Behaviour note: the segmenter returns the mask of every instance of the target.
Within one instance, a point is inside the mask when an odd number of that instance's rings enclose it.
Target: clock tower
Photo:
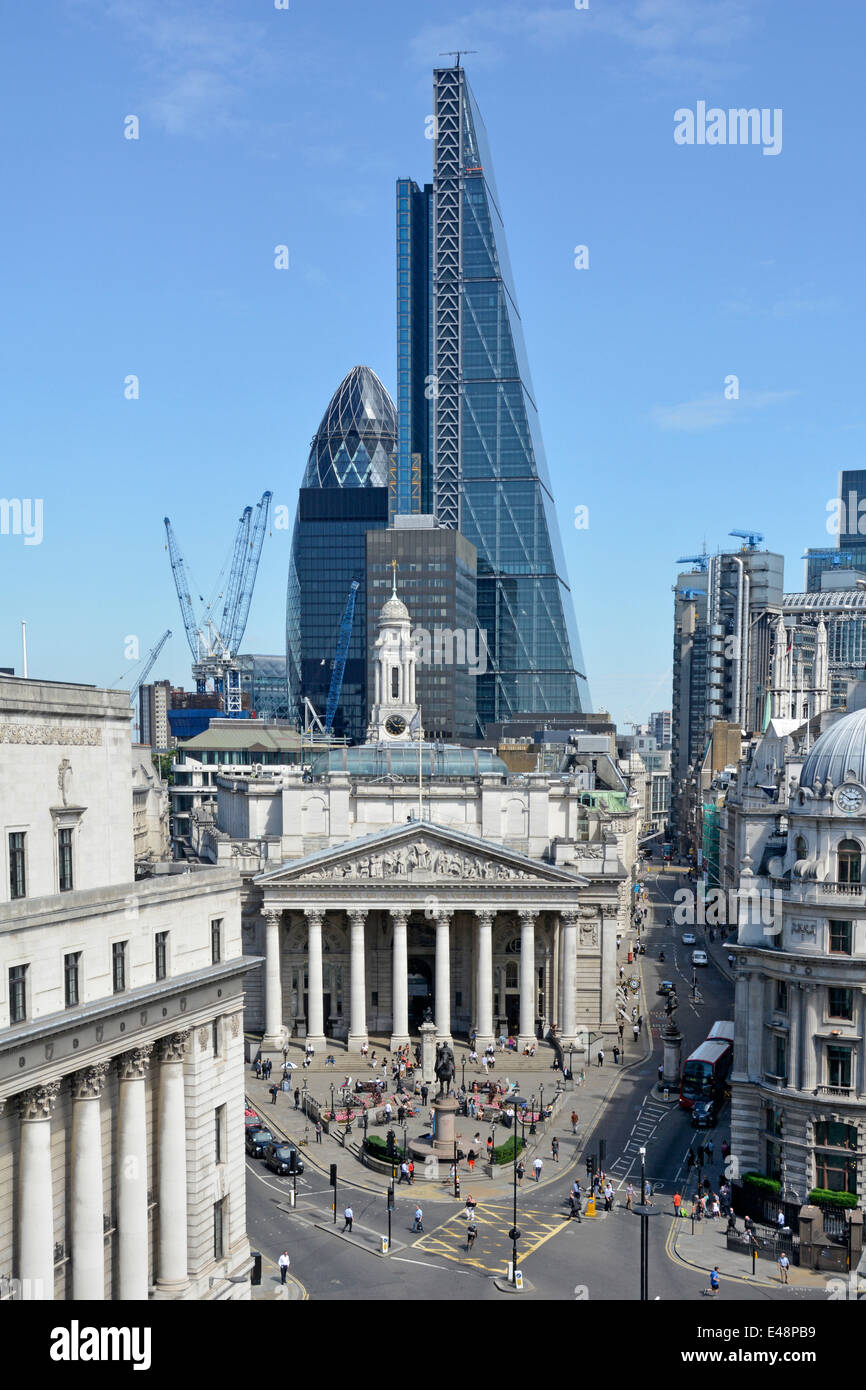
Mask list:
[[[372,655],[374,666],[374,701],[367,733],[367,742],[413,742],[424,736],[419,727],[420,720],[415,687],[417,653],[411,638],[411,620],[408,610],[396,592],[396,560],[392,564],[394,573],[392,593],[380,611],[377,636]]]

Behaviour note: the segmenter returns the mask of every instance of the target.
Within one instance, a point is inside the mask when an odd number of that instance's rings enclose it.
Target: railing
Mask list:
[[[862,896],[865,885],[860,883],[852,883],[833,880],[823,880],[816,883],[817,888],[824,893],[856,897]],[[808,883],[808,879],[803,881]]]
[[[855,1088],[851,1086],[818,1085],[816,1089],[818,1094],[846,1098],[855,1093]]]

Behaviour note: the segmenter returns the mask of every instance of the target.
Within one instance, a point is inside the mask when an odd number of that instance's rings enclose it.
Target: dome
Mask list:
[[[800,787],[811,788],[817,782],[823,784],[829,777],[834,787],[839,786],[850,772],[858,782],[866,784],[866,707],[844,716],[838,720],[817,739],[805,762],[800,775]]]
[[[388,485],[389,460],[396,447],[397,422],[395,406],[388,392],[376,374],[368,366],[355,366],[341,382],[330,401],[313,440],[302,484],[306,488],[383,487]]]
[[[411,620],[407,607],[397,595],[392,593],[381,609],[379,622],[381,623],[404,620]]]
[[[419,769],[418,742],[379,743],[333,748],[319,755],[312,764],[313,776],[327,775],[331,771],[344,771],[355,777],[380,778],[394,775],[417,781]],[[457,746],[437,746],[421,743],[421,774],[424,779],[459,778],[474,778],[481,775],[509,775],[509,769],[502,759],[488,749],[476,749]]]

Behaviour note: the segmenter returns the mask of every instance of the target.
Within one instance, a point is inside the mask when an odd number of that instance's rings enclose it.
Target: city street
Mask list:
[[[673,892],[686,881],[683,871],[663,873],[654,868],[644,875],[651,909],[643,939],[647,950],[639,959],[653,1048],[648,1057],[644,1034],[635,1046],[626,1029],[626,1064],[637,1050],[641,1059],[615,1069],[610,1048],[605,1049],[605,1097],[588,1107],[589,1085],[573,1092],[581,1118],[578,1136],[571,1135],[568,1100],[553,1127],[560,1140],[560,1164],[554,1163],[546,1135],[541,1182],[533,1180],[530,1166],[518,1193],[519,1263],[527,1283],[523,1296],[532,1299],[639,1299],[640,1219],[625,1208],[625,1188],[630,1180],[640,1197],[640,1147],[646,1147],[646,1172],[659,1215],[650,1218],[649,1299],[700,1300],[715,1246],[725,1247],[721,1231],[690,1234],[691,1222],[682,1221],[674,1253],[671,1198],[684,1179],[686,1152],[697,1136],[686,1113],[658,1096],[655,1079],[662,1053],[659,1033],[663,1012],[656,990],[660,978],[676,980],[681,1003],[677,1016],[684,1035],[684,1058],[704,1039],[714,1021],[731,1017],[733,987],[722,950],[712,948],[696,926],[697,947],[710,948],[711,965],[698,970],[698,998],[691,998],[691,947],[681,944],[682,927],[664,925],[667,914],[673,918]],[[463,1203],[471,1185],[464,1170],[459,1200],[428,1183],[397,1186],[390,1256],[380,1255],[380,1239],[388,1230],[385,1190],[348,1155],[338,1164],[337,1219],[335,1224],[326,1164],[318,1171],[308,1148],[306,1173],[297,1180],[297,1209],[290,1208],[291,1179],[274,1177],[259,1161],[247,1160],[248,1228],[252,1244],[264,1255],[263,1284],[275,1278],[279,1251],[289,1248],[293,1273],[313,1299],[451,1299],[456,1296],[487,1300],[508,1297],[495,1286],[511,1257],[512,1188],[476,1186],[478,1238],[471,1252],[466,1249]],[[569,1219],[568,1192],[575,1175],[586,1188],[585,1158],[604,1142],[604,1166],[616,1190],[614,1210],[579,1222]],[[748,1260],[743,1256],[743,1281],[723,1278],[722,1297],[787,1300],[823,1296],[820,1289],[747,1283]],[[727,1109],[711,1134],[715,1145],[714,1184],[721,1179],[720,1145],[727,1132]],[[424,1232],[411,1231],[416,1203],[424,1210]],[[343,1235],[345,1205],[354,1209],[354,1231]],[[775,1267],[760,1263],[759,1279],[775,1278]]]

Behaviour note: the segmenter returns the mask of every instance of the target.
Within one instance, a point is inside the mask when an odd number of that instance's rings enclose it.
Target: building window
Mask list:
[[[857,1193],[857,1163],[855,1158],[839,1152],[815,1150],[815,1186],[830,1191]]]
[[[780,1035],[776,1035],[775,1040],[775,1063],[774,1074],[778,1077],[784,1080],[787,1076],[787,1039]]]
[[[518,966],[516,961],[509,961],[506,966],[505,984],[507,989],[518,989]]]
[[[12,900],[26,897],[25,842],[25,832],[11,832],[9,837],[10,889]]]
[[[167,953],[168,931],[156,932],[155,939],[155,977],[157,981],[164,980],[167,976]]]
[[[831,1147],[849,1150],[856,1150],[858,1146],[857,1125],[836,1121],[825,1120],[815,1122],[814,1129],[814,1143],[822,1147]]]
[[[765,1176],[781,1182],[782,1172],[782,1165],[781,1144],[767,1139],[765,1149]]]
[[[776,989],[775,1008],[777,1012],[787,1013],[788,1009],[788,988],[787,981],[776,981]]]
[[[220,1034],[219,1019],[212,1020],[212,1040],[213,1054],[215,1058],[220,1058]]]
[[[225,1104],[215,1108],[214,1120],[215,1164],[222,1164],[225,1160],[225,1137],[226,1109]]]
[[[79,969],[81,952],[65,954],[64,962],[65,1005],[67,1008],[76,1006],[80,1003],[79,986]]]
[[[850,955],[852,950],[852,923],[848,921],[837,921],[831,920],[829,924],[829,953]]]
[[[115,942],[112,946],[112,965],[113,993],[123,992],[126,987],[126,942]]]
[[[226,1199],[214,1203],[214,1260],[224,1259],[225,1249],[225,1239]]]
[[[829,996],[829,1015],[834,1018],[851,1020],[853,1016],[853,990],[845,988],[830,988],[828,992]]]
[[[765,1109],[765,1122],[764,1127],[766,1132],[777,1137],[781,1137],[783,1132],[782,1123],[782,1111],[768,1105]]]
[[[59,892],[71,891],[73,887],[72,840],[73,832],[71,828],[60,828],[58,833]]]
[[[218,964],[221,960],[222,919],[215,919],[211,923],[212,964]]]
[[[855,841],[847,839],[840,842],[838,848],[838,879],[840,883],[861,884],[861,853],[859,844]]]
[[[851,1088],[851,1048],[831,1045],[827,1049],[827,1066],[828,1084],[833,1087],[844,1088]]]
[[[27,1014],[27,965],[19,965],[9,968],[10,1024],[26,1022]]]

